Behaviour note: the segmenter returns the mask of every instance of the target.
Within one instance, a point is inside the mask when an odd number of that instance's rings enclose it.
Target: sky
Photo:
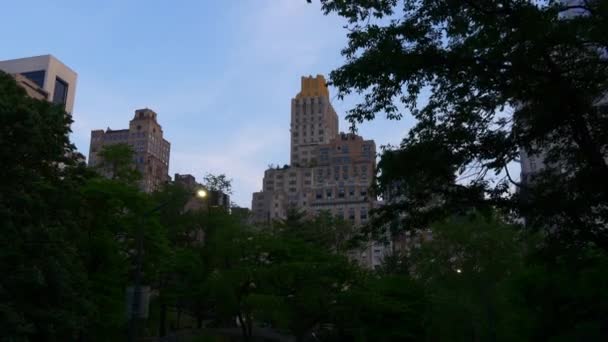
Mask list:
[[[127,128],[135,109],[147,107],[156,111],[166,139],[171,143],[169,174],[192,174],[200,181],[205,173],[223,173],[233,179],[233,202],[244,207],[250,207],[252,193],[261,190],[263,174],[268,164],[289,164],[289,141],[290,100],[299,92],[301,75],[326,75],[345,61],[339,52],[347,43],[343,19],[334,15],[324,16],[318,3],[308,5],[305,0],[174,0],[107,0],[103,1],[61,0],[20,0],[4,2],[0,30],[3,34],[0,60],[47,54],[52,54],[79,74],[78,78],[71,138],[80,152],[88,156],[91,129]],[[379,118],[359,126],[359,132],[365,139],[374,139],[377,146],[399,143],[412,123],[411,119],[392,121]],[[340,118],[341,131],[346,131],[349,124],[344,120],[345,114],[358,100],[356,94],[341,101],[335,97],[336,91],[330,88],[332,103]]]

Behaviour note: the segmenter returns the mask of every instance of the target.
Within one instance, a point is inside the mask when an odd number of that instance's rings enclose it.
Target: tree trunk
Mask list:
[[[178,307],[177,310],[177,315],[176,330],[179,330],[180,328],[181,312],[181,307]]]
[[[200,329],[202,328],[203,318],[203,314],[201,312],[197,312],[196,316],[197,320],[197,328]]]
[[[246,323],[244,322],[242,314],[239,312],[237,315],[238,320],[243,334],[243,339],[244,341],[248,341],[250,340],[246,325]]]
[[[166,303],[162,302],[161,301],[160,307],[159,328],[159,336],[163,338],[166,334],[166,327],[167,311],[167,307]]]
[[[251,336],[252,336],[252,319],[248,314],[247,319],[247,323],[246,321],[247,325],[248,335]]]

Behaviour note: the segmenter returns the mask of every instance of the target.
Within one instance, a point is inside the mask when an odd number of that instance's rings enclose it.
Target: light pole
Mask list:
[[[140,311],[142,291],[141,283],[142,271],[143,240],[144,240],[143,236],[146,219],[172,202],[171,199],[158,205],[152,209],[144,213],[140,219],[140,223],[137,228],[136,239],[136,264],[134,277],[134,281],[131,310],[129,320],[129,341],[133,342],[137,341],[138,333],[138,326],[140,315]],[[208,194],[207,189],[199,188],[192,192],[191,196],[202,200],[206,198]]]

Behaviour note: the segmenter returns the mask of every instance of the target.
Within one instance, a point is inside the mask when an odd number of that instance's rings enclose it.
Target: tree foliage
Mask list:
[[[123,143],[117,143],[119,144],[104,145],[98,154],[102,161],[98,167],[100,171],[109,175],[112,179],[129,183],[133,183],[141,179],[141,174],[135,167],[133,160],[135,153],[130,145]]]
[[[444,214],[461,205],[475,206],[498,205],[518,211],[542,227],[558,225],[571,241],[593,242],[608,249],[604,226],[608,201],[608,165],[604,157],[607,149],[605,97],[608,86],[608,46],[605,36],[608,25],[608,4],[599,0],[580,1],[570,5],[560,1],[495,0],[487,1],[411,0],[353,1],[321,0],[325,13],[337,13],[348,21],[348,45],[342,50],[347,62],[331,73],[331,83],[342,97],[354,92],[363,93],[363,100],[348,113],[348,119],[354,124],[373,119],[382,112],[390,119],[399,119],[409,112],[417,122],[391,160],[385,160],[380,169],[387,176],[380,178],[379,189],[384,192],[390,189],[401,194],[403,216],[416,222],[405,222],[404,228],[418,223],[420,209],[429,206],[428,197],[432,197],[431,206],[445,206]],[[508,165],[518,159],[520,147],[533,154],[544,152],[549,170],[543,176],[551,186],[522,187],[509,173]],[[392,162],[402,165],[412,164],[411,174],[397,175],[390,170],[397,167]],[[520,187],[525,198],[512,195],[511,186]],[[452,174],[457,174],[456,182],[450,180]],[[411,180],[412,174],[425,175]]]
[[[224,174],[215,175],[208,172],[203,178],[203,185],[210,190],[215,191],[220,191],[227,194],[232,194],[232,179],[229,178]]]

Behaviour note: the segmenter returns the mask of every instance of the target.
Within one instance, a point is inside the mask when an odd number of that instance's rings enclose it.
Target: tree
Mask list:
[[[333,327],[321,333],[324,341],[328,340],[343,341],[416,341],[425,340],[425,323],[424,314],[428,306],[428,298],[421,285],[404,276],[394,275],[389,275],[381,277],[368,276],[362,281],[342,290],[337,297],[337,306],[331,311]]]
[[[334,216],[328,211],[323,211],[313,217],[308,217],[306,213],[295,208],[289,208],[287,212],[286,218],[276,223],[274,228],[278,231],[281,238],[298,240],[333,253],[344,254],[349,251],[357,245],[358,229],[355,225],[339,217]]]
[[[331,73],[331,84],[338,89],[340,98],[353,92],[364,93],[363,101],[348,112],[348,119],[355,125],[383,113],[390,119],[401,119],[407,110],[418,122],[402,143],[394,161],[402,164],[429,159],[423,153],[428,152],[437,163],[425,163],[418,172],[428,174],[415,187],[412,180],[402,189],[399,182],[408,181],[405,177],[383,178],[378,186],[382,192],[391,189],[401,195],[402,205],[395,209],[412,219],[430,203],[418,200],[420,196],[432,197],[432,205],[449,208],[453,205],[475,207],[489,205],[514,209],[542,227],[552,226],[552,231],[566,232],[571,241],[592,242],[608,251],[608,235],[605,229],[608,205],[608,165],[604,155],[608,144],[606,109],[602,107],[608,86],[607,42],[604,33],[608,28],[608,3],[598,0],[581,1],[573,5],[559,1],[495,0],[487,1],[411,0],[353,1],[321,0],[325,13],[334,12],[348,20],[348,44],[342,51],[347,63]],[[517,160],[520,147],[532,153],[546,152],[551,176],[549,187],[539,185],[527,190],[510,176],[507,166]],[[526,198],[512,195],[511,186],[520,187]],[[386,161],[380,168],[381,173],[393,167]],[[457,175],[454,181],[448,179],[453,171]],[[490,173],[497,176],[493,181],[487,180]],[[579,12],[579,16],[568,16],[574,10]],[[437,214],[448,215],[449,209]]]
[[[227,194],[232,194],[232,179],[230,179],[224,174],[214,175],[208,172],[203,178],[203,185],[212,191],[220,191]]]
[[[120,181],[103,178],[96,175],[79,186],[79,195],[69,204],[74,208],[80,208],[73,216],[78,220],[81,237],[78,242],[79,259],[83,262],[88,282],[88,297],[91,302],[88,313],[89,317],[83,338],[90,340],[106,340],[119,338],[126,323],[125,306],[125,288],[130,281],[135,262],[135,241],[136,231],[142,223],[141,216],[147,204],[146,195],[142,193],[133,185],[129,185]],[[151,262],[155,257],[149,257]],[[148,232],[144,235],[149,237]]]
[[[4,165],[0,171],[0,224],[2,235],[0,242],[0,266],[3,276],[0,280],[0,325],[4,339],[19,341],[30,341],[75,340],[81,337],[89,325],[93,302],[90,297],[86,266],[81,258],[83,233],[78,219],[80,194],[78,189],[91,175],[73,156],[74,147],[69,141],[68,134],[71,117],[59,106],[29,98],[23,89],[19,87],[11,76],[0,71],[0,159]]]
[[[516,278],[525,271],[525,251],[534,240],[520,233],[518,227],[504,223],[497,214],[486,216],[474,212],[445,219],[432,225],[432,239],[423,242],[419,248],[413,248],[410,254],[406,256],[410,274],[423,288],[427,289],[430,300],[426,327],[428,336],[433,340],[467,341],[473,339],[485,341],[499,341],[528,340],[533,320],[530,311],[519,303],[519,294],[514,284]]]
[[[123,143],[118,144],[104,145],[98,155],[102,158],[102,163],[99,164],[98,168],[104,173],[108,175],[113,179],[129,183],[133,183],[141,178],[141,175],[133,163],[134,152],[131,146]]]
[[[202,265],[201,238],[203,234],[203,216],[201,211],[185,211],[187,204],[193,197],[191,191],[178,184],[167,184],[159,191],[153,194],[153,202],[162,205],[158,214],[158,219],[162,229],[162,235],[166,240],[167,246],[166,251],[159,263],[154,276],[154,286],[159,294],[157,301],[159,308],[158,330],[160,336],[165,336],[167,324],[167,313],[170,307],[175,307],[180,313],[187,309],[197,317],[199,325],[202,324],[202,314],[200,308],[200,289],[204,276],[205,269]]]

